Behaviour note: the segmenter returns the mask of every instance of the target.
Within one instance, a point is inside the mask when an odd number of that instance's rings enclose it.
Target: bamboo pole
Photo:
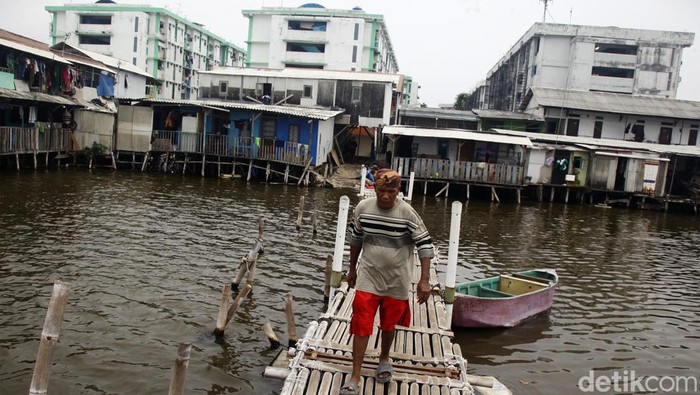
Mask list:
[[[230,294],[231,289],[231,285],[226,284],[224,287],[221,298],[219,311],[218,313],[216,327],[214,334],[218,336],[222,335],[225,328],[226,322],[226,318],[228,306],[228,301]]]
[[[453,305],[455,297],[455,292],[456,274],[459,239],[462,204],[458,201],[454,201],[452,204],[452,209],[449,244],[447,269],[446,273],[445,294],[445,301],[447,312],[447,324],[448,328],[451,328],[452,315]]]
[[[177,355],[173,369],[173,373],[170,385],[169,395],[180,395],[184,394],[186,373],[189,362],[191,350],[191,343],[180,343],[178,347]]]
[[[52,358],[55,346],[58,341],[62,324],[64,311],[70,291],[70,283],[58,280],[54,283],[52,295],[50,299],[41,337],[29,392],[30,395],[46,394],[47,390]]]
[[[226,315],[222,325],[219,325],[219,321],[217,318],[217,327],[214,332],[215,336],[219,337],[223,336],[225,328],[228,324],[232,318],[236,311],[239,305],[241,300],[246,297],[252,288],[251,284],[246,284],[242,290],[238,294],[234,300],[226,313]],[[222,308],[224,305],[224,295],[222,295]],[[221,310],[220,308],[219,316],[221,316]],[[226,285],[223,291],[226,292]],[[228,299],[228,295],[226,295],[226,300]]]
[[[253,262],[248,268],[248,273],[247,277],[246,284],[251,286],[252,287],[255,274],[255,271],[257,263],[257,256],[253,261]]]
[[[239,271],[236,277],[231,284],[230,287],[233,291],[238,290],[239,285],[243,277],[247,272],[249,267],[247,256],[246,256],[241,259],[241,262],[239,266]]]
[[[274,332],[270,323],[266,322],[263,326],[263,330],[267,337],[270,342],[270,349],[274,349],[278,348],[281,344],[278,339]]]
[[[301,195],[300,199],[298,213],[296,224],[296,229],[298,232],[301,228],[303,213],[304,203],[305,197]]]
[[[298,339],[295,320],[293,312],[293,296],[289,293],[285,298],[285,312],[287,320],[288,332],[288,347],[296,347]]]
[[[343,251],[344,247],[348,213],[350,202],[348,196],[342,196],[339,203],[338,222],[336,232],[336,241],[334,249],[333,265],[332,266],[333,271],[331,281],[331,288],[329,296],[329,300],[332,300],[335,291],[340,285],[342,274]]]
[[[324,303],[329,303],[329,297],[331,285],[331,278],[332,270],[333,256],[329,254],[326,261],[325,268],[325,275],[324,298]]]

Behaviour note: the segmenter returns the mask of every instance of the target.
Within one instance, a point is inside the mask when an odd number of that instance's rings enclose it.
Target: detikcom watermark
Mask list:
[[[582,376],[578,382],[578,387],[580,391],[588,393],[598,392],[603,393],[612,391],[617,393],[621,392],[630,393],[694,393],[698,392],[698,379],[694,376],[638,376],[634,370],[624,370],[621,372],[615,371],[611,374],[589,370],[588,375]]]

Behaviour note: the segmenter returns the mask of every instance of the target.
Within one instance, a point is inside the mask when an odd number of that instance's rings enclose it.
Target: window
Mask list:
[[[533,65],[532,68],[532,76],[536,75],[537,73],[537,65]]]
[[[618,78],[630,78],[628,79],[634,78],[634,69],[628,69],[608,67],[594,66],[592,69],[592,75],[597,76],[609,77]]]
[[[643,120],[638,120],[636,124],[632,126],[632,133],[634,136],[634,141],[639,142],[643,142],[644,140],[645,135],[644,130],[645,125]]]
[[[318,31],[326,31],[327,22],[323,21],[288,21],[288,30],[297,30]]]
[[[536,37],[534,40],[534,52],[536,55],[539,51],[540,45],[540,37]]]
[[[595,46],[595,52],[604,53],[616,54],[631,55],[636,55],[638,48],[637,46],[617,44],[597,43]]]
[[[134,32],[138,32],[139,28],[139,17],[135,17],[135,23]]]
[[[219,85],[219,91],[220,95],[225,95],[227,92],[227,82],[220,82]]]
[[[603,123],[602,117],[596,117],[596,120],[594,125],[593,138],[601,139],[602,135]]]
[[[80,15],[80,24],[105,25],[111,25],[111,15]]]
[[[694,146],[697,145],[698,127],[698,125],[691,125],[690,128],[689,138],[688,141],[688,145]]]
[[[307,98],[311,98],[312,96],[312,86],[310,85],[304,85],[303,92],[303,97]]]
[[[354,40],[358,40],[359,38],[359,23],[355,23],[354,30]]]
[[[89,45],[110,45],[111,40],[111,36],[99,35],[79,35],[79,43]]]
[[[138,37],[134,37],[133,44],[133,52],[137,52],[138,48]]]
[[[352,56],[352,60],[351,60],[354,64],[357,60],[357,45],[353,46]]]
[[[659,138],[659,144],[663,144],[667,145],[671,144],[673,127],[673,124],[671,123],[662,122],[662,125],[660,129]]]
[[[138,58],[134,57],[132,59],[132,64],[135,65],[137,64],[137,59]]]
[[[301,43],[295,43],[291,42],[287,44],[287,52],[296,52],[317,53],[325,53],[325,44]]]
[[[274,118],[263,118],[262,121],[262,138],[267,139],[274,139],[275,135],[276,123]]]
[[[289,132],[288,141],[291,143],[298,143],[299,141],[300,127],[299,125],[289,125]]]
[[[352,89],[351,101],[357,101],[361,100],[361,87],[357,86],[353,86]]]

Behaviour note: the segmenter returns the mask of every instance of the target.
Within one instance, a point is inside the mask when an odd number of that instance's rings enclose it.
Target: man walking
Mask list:
[[[376,382],[387,383],[392,379],[393,368],[389,355],[394,339],[395,325],[409,326],[411,321],[409,302],[414,252],[416,248],[421,265],[421,273],[416,292],[419,304],[427,301],[430,294],[429,275],[430,260],[435,256],[431,238],[421,218],[409,204],[397,198],[401,184],[401,175],[390,169],[380,169],[375,177],[376,198],[363,199],[354,210],[353,220],[349,227],[350,265],[347,279],[350,287],[356,287],[350,332],[353,336],[353,367],[351,375],[340,391],[341,395],[357,394],[361,373],[361,369],[369,338],[372,333],[375,314],[379,309],[380,317],[381,341],[379,363],[376,373]],[[362,261],[358,268],[359,252],[362,251]]]

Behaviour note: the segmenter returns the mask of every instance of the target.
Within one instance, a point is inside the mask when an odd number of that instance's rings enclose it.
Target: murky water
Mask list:
[[[167,394],[178,342],[193,343],[186,384],[188,393],[224,394],[277,393],[282,381],[260,377],[263,369],[274,357],[260,326],[269,321],[282,341],[286,342],[286,322],[281,298],[292,292],[299,333],[323,311],[323,269],[327,255],[332,253],[338,200],[345,193],[356,203],[355,191],[241,183],[236,181],[144,174],[72,171],[0,173],[0,394],[27,394],[52,284],[60,278],[73,284],[49,382],[50,394]],[[500,204],[472,201],[464,205],[458,281],[510,271],[540,267],[556,268],[562,280],[551,311],[513,329],[457,331],[457,339],[470,364],[470,373],[497,376],[517,393],[546,394],[577,393],[579,379],[594,369],[599,376],[634,371],[638,375],[699,377],[700,330],[700,220],[693,216],[548,203]],[[222,341],[212,337],[222,286],[236,276],[241,257],[253,246],[259,214],[265,216],[265,252],[259,263],[252,297],[240,306]],[[447,250],[451,200],[417,196],[413,202],[444,254]],[[294,229],[299,197],[305,196],[307,210],[302,231]],[[319,233],[312,235],[309,209],[318,211]]]

